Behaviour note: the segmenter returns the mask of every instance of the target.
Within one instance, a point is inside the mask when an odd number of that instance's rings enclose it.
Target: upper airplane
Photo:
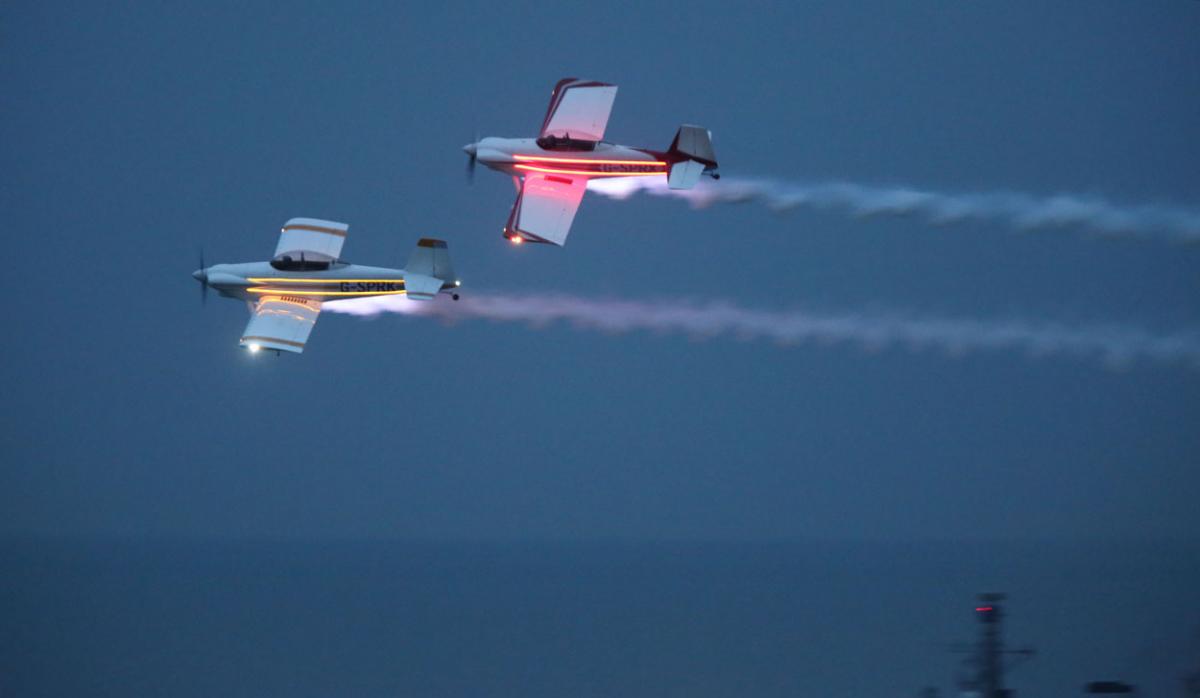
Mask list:
[[[427,238],[420,239],[404,270],[348,264],[339,257],[348,229],[348,224],[308,218],[293,218],[283,226],[273,259],[269,262],[219,264],[198,269],[191,275],[202,284],[202,298],[206,299],[208,287],[215,288],[221,295],[246,300],[252,316],[239,343],[253,353],[263,350],[302,352],[324,302],[358,297],[404,295],[411,299],[429,300],[441,292],[448,292],[458,301],[457,288],[460,284],[454,275],[445,241]]]
[[[719,178],[710,132],[701,126],[681,125],[669,149],[665,152],[619,145],[602,141],[617,90],[615,85],[567,77],[556,84],[538,138],[517,139],[488,137],[464,147],[472,174],[477,161],[494,170],[511,174],[519,193],[502,234],[516,245],[526,241],[564,245],[572,222],[590,179],[600,177],[665,176],[671,189],[691,189],[704,174]]]

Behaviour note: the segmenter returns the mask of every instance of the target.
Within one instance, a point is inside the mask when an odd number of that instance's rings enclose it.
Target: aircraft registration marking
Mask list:
[[[375,292],[402,291],[406,288],[403,282],[342,282],[339,287],[342,292]]]

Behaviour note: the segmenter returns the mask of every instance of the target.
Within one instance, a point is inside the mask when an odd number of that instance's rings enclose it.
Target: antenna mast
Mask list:
[[[1032,648],[1009,650],[1004,647],[1002,624],[1004,616],[1002,603],[1007,597],[1001,593],[985,593],[979,595],[975,611],[980,623],[979,640],[969,652],[968,664],[971,670],[960,682],[960,695],[964,698],[1012,698],[1014,692],[1004,687],[1004,675],[1019,664],[1035,654]]]

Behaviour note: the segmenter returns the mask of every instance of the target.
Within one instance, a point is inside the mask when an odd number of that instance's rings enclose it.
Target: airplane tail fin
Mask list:
[[[701,175],[708,174],[715,179],[719,178],[718,167],[711,139],[711,132],[700,126],[684,124],[680,127],[667,153],[670,163],[668,177],[668,184],[671,189],[690,189],[698,182]]]
[[[447,244],[441,240],[429,238],[421,238],[416,248],[411,254],[405,270],[405,286],[409,299],[430,300],[441,290],[453,290],[459,285],[450,261]]]

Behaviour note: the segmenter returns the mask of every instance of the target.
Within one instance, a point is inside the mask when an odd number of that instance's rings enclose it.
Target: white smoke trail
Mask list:
[[[1122,325],[1069,327],[1062,324],[921,317],[890,313],[818,313],[800,310],[786,311],[753,310],[722,302],[699,304],[676,301],[651,302],[589,299],[566,295],[473,293],[456,302],[440,298],[432,302],[413,301],[394,296],[327,302],[324,307],[331,312],[368,316],[389,312],[438,318],[449,321],[473,319],[523,323],[536,327],[563,320],[578,328],[613,333],[643,330],[664,333],[679,333],[702,338],[727,335],[742,339],[765,339],[788,345],[808,343],[833,344],[846,343],[874,350],[900,345],[914,350],[935,349],[955,356],[974,351],[1020,351],[1032,356],[1061,355],[1101,360],[1113,367],[1141,359],[1185,364],[1200,370],[1200,332],[1192,331],[1161,335]]]
[[[702,181],[690,190],[670,190],[662,177],[594,179],[588,183],[589,190],[617,199],[624,199],[638,192],[685,199],[698,209],[720,203],[760,202],[776,212],[785,212],[801,207],[845,211],[858,216],[885,215],[918,215],[937,225],[967,220],[994,220],[1021,230],[1077,227],[1105,235],[1131,237],[1156,237],[1179,242],[1200,242],[1200,211],[1161,205],[1120,206],[1097,197],[1065,194],[1042,198],[1026,194],[1006,192],[953,194],[902,187],[878,187],[841,182],[805,183],[763,179],[724,178],[717,182]]]

